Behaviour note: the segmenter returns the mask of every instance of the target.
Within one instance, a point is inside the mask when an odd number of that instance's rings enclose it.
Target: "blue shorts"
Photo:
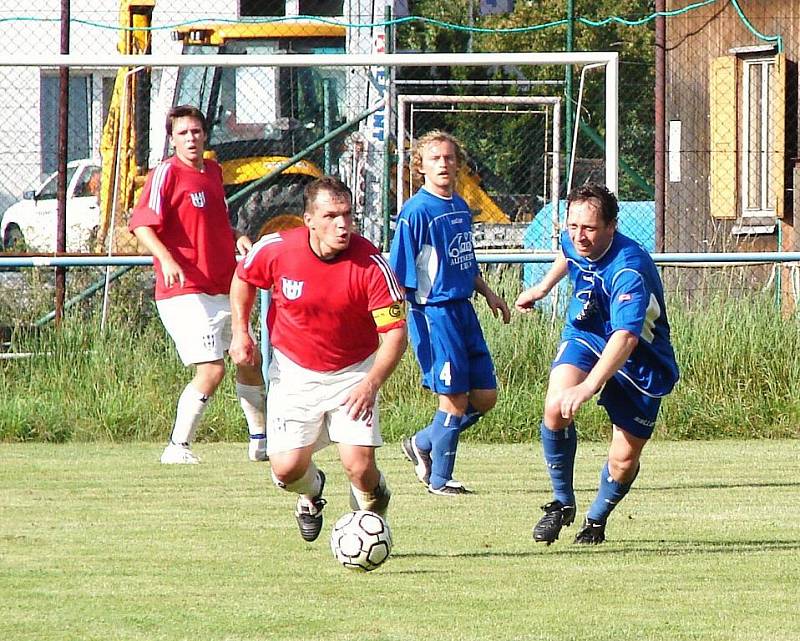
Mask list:
[[[423,379],[423,386],[438,394],[451,394],[466,393],[473,389],[496,389],[497,384],[492,360],[474,309],[468,300],[459,300],[443,305],[422,305],[412,304],[408,318],[409,338],[421,370]]]
[[[612,423],[639,438],[648,439],[652,436],[662,397],[650,394],[637,385],[636,380],[623,368],[605,383],[599,395],[598,404],[604,407]],[[595,335],[587,335],[579,338],[574,336],[566,339],[560,345],[552,366],[567,364],[572,365],[585,372],[590,372],[600,357],[605,342]]]

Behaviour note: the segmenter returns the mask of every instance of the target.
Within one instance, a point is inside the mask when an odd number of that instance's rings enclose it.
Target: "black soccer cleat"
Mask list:
[[[540,519],[533,529],[533,539],[537,542],[545,542],[548,546],[559,538],[560,531],[563,527],[571,525],[574,521],[576,509],[574,505],[564,505],[560,501],[556,500],[542,506],[541,509],[546,513]]]
[[[320,471],[318,472],[320,479],[320,489],[318,495],[311,500],[302,495],[298,497],[295,515],[300,531],[302,538],[308,542],[312,542],[317,539],[321,531],[323,523],[323,516],[322,511],[327,501],[322,496],[326,478],[324,472]]]
[[[584,523],[575,536],[574,543],[588,545],[596,545],[605,542],[605,524],[599,522],[587,517]]]
[[[426,452],[420,449],[417,445],[415,436],[403,438],[401,442],[401,448],[405,457],[414,465],[415,474],[420,482],[427,486],[429,486],[432,464],[430,452]]]
[[[474,493],[460,482],[453,480],[445,482],[445,485],[440,488],[434,488],[430,485],[428,485],[428,492],[435,495],[444,496],[460,496]]]

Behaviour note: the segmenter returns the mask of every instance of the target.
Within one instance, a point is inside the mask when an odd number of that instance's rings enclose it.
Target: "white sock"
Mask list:
[[[253,386],[236,382],[236,393],[247,423],[250,436],[262,436],[266,434],[265,413],[266,386],[264,384]]]
[[[175,422],[170,439],[174,443],[178,444],[185,443],[191,443],[194,438],[196,428],[206,408],[209,397],[200,392],[189,383],[185,388],[178,400],[176,414]]]
[[[275,483],[287,491],[303,495],[309,498],[314,498],[320,493],[321,487],[321,480],[319,476],[318,470],[314,463],[310,462],[309,466],[303,476],[292,482],[287,484]]]
[[[385,516],[391,494],[384,477],[380,472],[379,484],[371,491],[363,492],[351,483],[351,508],[355,510],[365,510],[375,512],[382,516]]]

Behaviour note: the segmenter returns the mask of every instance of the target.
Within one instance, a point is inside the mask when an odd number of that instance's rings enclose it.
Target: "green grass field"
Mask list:
[[[800,498],[800,443],[795,440],[655,442],[647,448],[637,486],[611,517],[605,545],[589,549],[571,544],[575,526],[563,531],[561,540],[549,548],[532,542],[530,531],[549,492],[538,445],[485,445],[468,442],[460,450],[457,477],[475,487],[475,496],[452,498],[427,496],[394,442],[378,453],[394,493],[390,516],[396,546],[388,563],[371,574],[357,574],[339,567],[329,554],[327,535],[335,517],[347,510],[347,484],[332,450],[317,457],[328,474],[326,520],[323,536],[313,545],[300,540],[292,514],[293,498],[271,485],[267,465],[246,462],[246,444],[199,444],[203,465],[167,467],[157,464],[162,444],[0,444],[0,638],[4,641],[180,640],[231,641],[269,639],[342,641],[479,640],[618,640],[795,641],[800,635],[800,519],[796,516]],[[605,450],[601,443],[584,443],[579,450],[577,468],[579,511],[591,501]]]

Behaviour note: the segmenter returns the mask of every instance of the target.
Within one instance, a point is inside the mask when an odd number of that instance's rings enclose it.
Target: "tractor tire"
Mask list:
[[[26,252],[27,248],[23,233],[19,227],[15,224],[9,224],[5,231],[3,242],[3,249],[8,252],[15,253],[21,253]]]
[[[246,235],[254,242],[265,233],[303,224],[303,190],[311,178],[306,176],[284,176],[272,184],[249,194],[231,213],[232,222],[239,232]]]

